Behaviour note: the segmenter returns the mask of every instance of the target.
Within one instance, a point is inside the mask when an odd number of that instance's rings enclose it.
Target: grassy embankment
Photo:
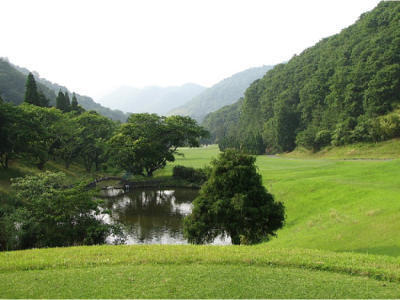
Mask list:
[[[287,209],[287,224],[271,242],[256,246],[112,246],[33,250],[0,253],[0,297],[19,297],[103,297],[150,297],[154,298],[191,297],[243,297],[372,298],[400,298],[400,238],[398,234],[400,227],[400,193],[399,160],[385,161],[348,161],[329,159],[294,159],[260,156],[256,161],[265,184],[278,200],[284,202]],[[181,149],[185,156],[178,158],[175,164],[197,167],[205,166],[219,152],[215,146],[198,149]],[[380,158],[380,144],[368,152],[363,158]],[[171,174],[172,164],[156,175],[163,176]],[[384,147],[397,149],[399,141],[393,141]],[[340,156],[340,149],[330,151],[335,152]],[[348,156],[344,158],[359,158]]]

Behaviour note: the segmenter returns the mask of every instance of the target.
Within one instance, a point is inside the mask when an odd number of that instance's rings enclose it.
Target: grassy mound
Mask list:
[[[320,298],[394,298],[399,296],[398,285],[400,281],[399,259],[389,257],[349,253],[338,253],[299,249],[271,249],[265,245],[251,246],[153,246],[105,246],[46,249],[0,253],[0,296],[10,298],[26,297],[43,298],[160,298],[248,297],[278,297],[289,298],[293,297]]]

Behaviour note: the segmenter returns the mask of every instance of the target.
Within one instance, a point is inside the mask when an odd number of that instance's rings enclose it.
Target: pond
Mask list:
[[[120,189],[110,189],[102,191],[102,195],[106,200],[106,206],[111,212],[111,218],[105,221],[121,224],[126,235],[126,244],[187,244],[187,240],[183,236],[183,218],[192,212],[192,202],[198,194],[198,190],[183,188],[167,189],[141,188],[129,192],[125,192]],[[230,238],[224,238],[217,237],[212,244],[222,245],[231,243]]]

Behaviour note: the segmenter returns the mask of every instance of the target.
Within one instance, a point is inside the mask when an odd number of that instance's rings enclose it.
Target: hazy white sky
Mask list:
[[[332,35],[356,21],[359,15],[375,7],[379,0],[310,0],[298,1],[242,0],[110,0],[106,1],[92,0],[0,0],[0,56],[9,58],[11,62],[38,72],[43,77],[66,86],[71,90],[97,98],[121,85],[140,87],[151,85],[179,85],[189,82],[210,86],[224,78],[250,67],[280,63],[289,59],[317,42],[322,38]]]

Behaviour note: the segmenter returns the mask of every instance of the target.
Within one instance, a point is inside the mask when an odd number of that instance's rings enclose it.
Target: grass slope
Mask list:
[[[339,251],[349,251],[389,255],[396,256],[400,255],[400,203],[399,199],[400,191],[400,160],[383,161],[367,160],[299,159],[279,157],[258,156],[256,163],[263,178],[264,183],[269,191],[273,193],[277,200],[282,201],[286,207],[287,218],[285,227],[278,232],[278,238],[271,241],[269,245],[280,248],[291,247],[298,247]],[[218,156],[218,149],[215,145],[206,148],[192,149],[182,149],[184,156],[177,159],[176,164],[198,167],[205,165],[211,158]],[[370,157],[376,157],[382,148],[397,149],[399,141],[392,141],[389,143],[370,145]],[[163,173],[170,172],[172,168],[170,164]],[[342,148],[330,150],[341,154]]]
[[[290,158],[310,158],[314,159],[318,158],[329,159],[336,159],[340,160],[347,159],[396,159],[400,158],[400,138],[390,140],[377,143],[358,143],[334,147],[333,146],[327,147],[316,153],[314,153],[305,149],[296,149],[295,151],[281,155],[281,157]]]
[[[0,253],[0,297],[9,298],[161,298],[302,298],[398,298],[400,294],[398,287],[400,280],[399,259],[390,257],[347,253],[338,253],[296,249],[271,249],[266,244],[255,246],[187,246],[160,245],[142,246],[105,246],[61,248],[20,251]]]

